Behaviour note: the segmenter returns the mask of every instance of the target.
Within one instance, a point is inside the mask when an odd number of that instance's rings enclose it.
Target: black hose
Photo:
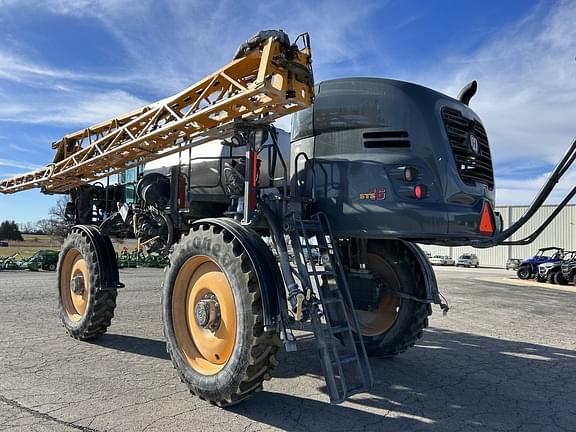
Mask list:
[[[297,295],[302,293],[301,291],[296,283],[292,273],[292,269],[290,265],[288,251],[283,232],[277,221],[277,217],[276,216],[268,205],[262,202],[258,202],[258,208],[268,223],[279,257],[280,267],[285,285],[288,291],[288,299],[293,310],[297,307]]]

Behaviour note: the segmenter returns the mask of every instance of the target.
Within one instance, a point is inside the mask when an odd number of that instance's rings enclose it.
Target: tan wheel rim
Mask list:
[[[389,330],[393,326],[397,319],[400,310],[401,302],[401,298],[395,294],[389,293],[384,293],[376,310],[370,311],[355,310],[363,337],[364,336],[374,336],[379,335]],[[400,289],[400,283],[395,273],[388,263],[381,257],[375,254],[368,254],[367,261],[367,265],[368,269],[376,273],[386,288],[393,289]]]
[[[172,302],[172,321],[177,344],[186,361],[196,371],[204,375],[213,375],[220,371],[228,362],[232,354],[236,339],[237,316],[233,292],[228,279],[220,267],[210,258],[206,256],[195,256],[188,259],[181,267],[174,283]],[[204,311],[209,309],[208,316],[209,324],[205,324],[199,317],[206,316],[198,313],[199,308]],[[206,310],[198,304],[209,305]]]
[[[70,249],[64,258],[62,266],[62,271],[60,279],[60,296],[64,310],[68,317],[72,321],[79,321],[85,315],[88,303],[90,286],[89,281],[89,274],[86,262],[80,252],[76,249]]]

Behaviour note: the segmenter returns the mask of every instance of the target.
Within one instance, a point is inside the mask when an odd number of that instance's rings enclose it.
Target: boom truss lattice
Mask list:
[[[73,188],[116,173],[136,165],[165,156],[214,139],[224,139],[232,133],[234,122],[240,120],[261,123],[270,123],[280,117],[307,107],[312,103],[313,89],[311,66],[311,55],[307,35],[304,35],[304,48],[300,49],[293,45],[288,47],[272,37],[261,45],[176,95],[119,117],[66,136],[52,145],[56,152],[53,163],[35,171],[0,181],[0,193],[12,193],[41,186],[43,192],[54,193],[65,192]]]

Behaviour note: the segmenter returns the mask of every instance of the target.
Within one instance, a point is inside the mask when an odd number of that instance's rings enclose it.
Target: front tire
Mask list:
[[[106,332],[111,323],[116,305],[117,288],[100,289],[100,285],[105,278],[101,271],[110,271],[110,269],[101,269],[98,263],[103,258],[98,256],[97,249],[85,231],[73,231],[65,240],[60,253],[57,268],[57,275],[59,295],[58,308],[60,318],[67,332],[71,337],[81,340],[88,340],[93,339]],[[110,241],[102,235],[99,240],[103,242]]]
[[[521,266],[517,271],[517,275],[519,279],[526,280],[530,278],[531,276],[531,271],[529,267],[527,266]]]
[[[262,388],[263,381],[270,378],[270,371],[277,363],[275,356],[280,342],[276,332],[264,332],[261,292],[257,276],[249,255],[240,242],[229,231],[206,223],[195,227],[176,247],[171,257],[164,284],[163,299],[164,329],[168,352],[181,379],[193,394],[220,406],[232,405],[240,402]]]

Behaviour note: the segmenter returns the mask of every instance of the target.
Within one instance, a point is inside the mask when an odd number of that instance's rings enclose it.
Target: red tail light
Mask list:
[[[479,229],[480,233],[492,235],[494,232],[494,223],[492,213],[489,204],[485,201],[483,205],[480,221]]]
[[[417,199],[421,199],[425,197],[427,192],[427,189],[425,185],[417,184],[418,185],[414,186],[414,195]]]

